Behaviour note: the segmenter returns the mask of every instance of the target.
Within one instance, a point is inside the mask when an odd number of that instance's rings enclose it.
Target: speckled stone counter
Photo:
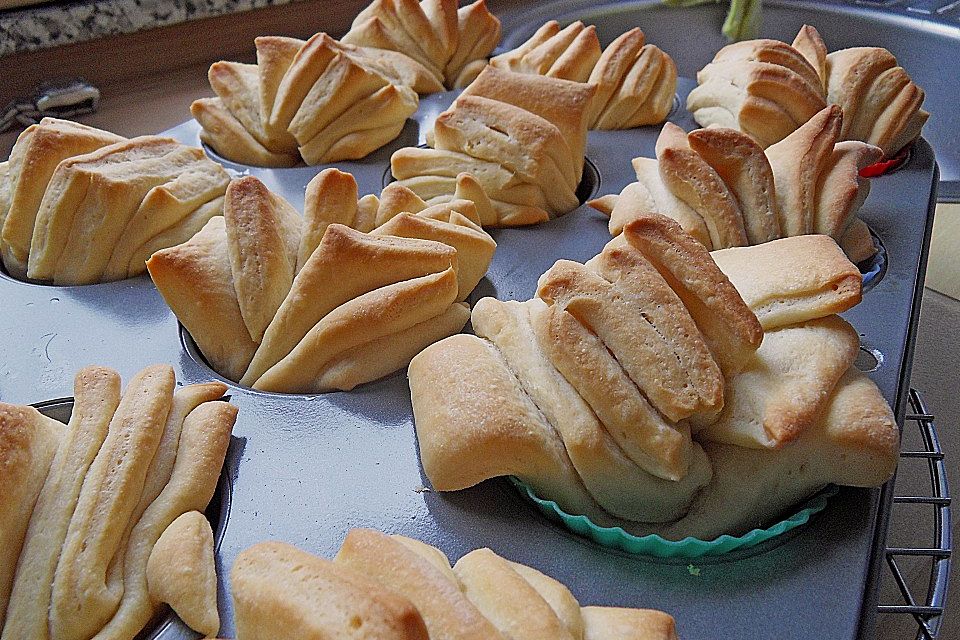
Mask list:
[[[0,56],[86,41],[113,35],[131,33],[153,28],[172,25],[202,18],[240,12],[258,8],[291,3],[297,0],[81,0],[4,11],[0,12]]]

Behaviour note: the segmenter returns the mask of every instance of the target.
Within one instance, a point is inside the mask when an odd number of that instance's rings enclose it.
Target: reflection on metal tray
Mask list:
[[[535,567],[563,581],[584,604],[654,607],[675,615],[682,638],[870,638],[877,606],[876,582],[882,561],[889,502],[879,490],[843,489],[809,525],[776,542],[748,553],[701,561],[696,576],[682,563],[624,556],[600,548],[565,531],[539,515],[506,481],[492,481],[462,492],[440,494],[427,490],[418,459],[407,384],[402,372],[348,392],[305,396],[261,393],[233,386],[231,400],[241,411],[233,434],[246,445],[230,449],[225,469],[233,490],[218,559],[223,637],[234,635],[227,577],[237,553],[264,539],[280,539],[332,558],[350,527],[366,526],[418,538],[436,546],[453,559],[484,545],[504,556]],[[0,341],[5,347],[0,372],[0,400],[27,403],[70,394],[74,371],[92,362],[113,366],[127,379],[147,364],[169,361],[183,384],[210,379],[211,369],[181,344],[177,322],[147,277],[87,287],[47,287],[18,282],[0,277]],[[847,317],[859,331],[867,348],[882,355],[882,363],[871,375],[902,421],[932,215],[933,189],[938,174],[931,147],[921,139],[904,168],[876,180],[861,213],[886,249],[886,272]],[[525,300],[535,291],[537,277],[560,257],[586,261],[609,240],[605,218],[585,206],[536,228],[495,230],[498,246],[489,274],[473,294]],[[635,179],[629,159],[653,154],[658,126],[634,130],[590,133],[587,154],[597,171],[600,194],[615,193]],[[337,164],[357,177],[361,193],[379,193],[389,156],[397,147],[420,142],[433,117],[453,99],[451,94],[428,96],[401,139],[363,161]],[[228,165],[256,176],[301,208],[305,184],[324,167],[265,169]],[[698,39],[674,17],[673,31],[656,38],[672,52],[683,41],[706,49],[718,43]],[[197,145],[198,125],[191,121],[166,133]],[[607,14],[603,34],[626,28],[634,18]],[[170,626],[157,636],[166,639],[190,637],[180,626]],[[670,118],[689,130],[695,124],[682,108]],[[539,18],[506,18],[505,24],[534,26]],[[694,83],[685,78],[680,83],[681,99]]]

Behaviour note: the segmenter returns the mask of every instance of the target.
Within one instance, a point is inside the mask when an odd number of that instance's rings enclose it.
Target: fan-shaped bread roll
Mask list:
[[[584,640],[677,640],[674,617],[660,611],[644,609],[633,609],[610,607],[591,607],[581,608],[584,626]]]
[[[251,176],[234,180],[227,189],[224,217],[211,222],[189,242],[155,253],[147,265],[157,287],[215,369],[230,378],[262,390],[313,392],[351,388],[401,369],[423,347],[460,330],[469,318],[469,310],[462,303],[486,272],[496,245],[478,224],[477,208],[472,201],[456,200],[429,206],[402,186],[386,188],[382,199],[372,195],[357,201],[357,184],[351,175],[329,168],[312,179],[305,196],[306,213],[302,220],[289,204]],[[380,219],[384,223],[371,234],[353,230],[346,224],[372,229]]]
[[[589,85],[541,76],[527,76],[487,66],[448,110],[439,115],[427,139],[433,149],[401,148],[391,157],[391,169],[401,186],[407,187],[423,200],[430,203],[456,197],[457,188],[465,189],[458,177],[462,173],[470,173],[487,196],[498,217],[497,224],[527,224],[565,213],[579,205],[576,191],[582,176],[586,141],[586,116],[595,88]]]
[[[929,116],[921,107],[924,100],[924,91],[914,83],[907,72],[898,65],[893,55],[884,48],[856,47],[830,53],[826,58],[828,101],[841,107],[845,113],[841,136],[843,140],[859,140],[880,148],[886,157],[891,157],[917,137]]]
[[[768,242],[777,238],[810,234],[826,234],[840,242],[857,221],[857,213],[869,194],[869,180],[860,176],[860,169],[880,159],[880,149],[858,141],[839,141],[843,111],[832,104],[808,120],[787,137],[763,150],[747,134],[721,127],[698,129],[689,134],[668,122],[657,141],[657,159],[637,158],[632,162],[638,179],[617,195],[604,196],[589,204],[610,216],[610,234],[619,234],[630,221],[661,214],[676,221],[685,231],[713,250]],[[873,254],[873,243],[861,225],[857,225],[858,241],[855,246],[859,262]]]
[[[762,39],[733,43],[720,50],[709,64],[697,73],[698,86],[688,95],[687,108],[702,127],[715,125],[743,131],[765,147],[780,141],[826,106],[826,90],[817,70],[797,48],[775,40]]]
[[[458,0],[375,0],[355,17],[349,32],[341,39],[344,43],[401,52],[414,59],[431,71],[437,81],[451,89],[465,86],[473,80],[486,63],[486,59],[500,41],[500,21],[488,11],[484,0],[480,0],[458,9]]]
[[[561,29],[557,21],[551,20],[538,29],[531,38],[516,48],[491,59],[491,66],[518,73],[548,76],[597,86],[587,119],[590,129],[624,129],[663,122],[672,107],[676,88],[677,72],[673,60],[656,46],[644,44],[644,33],[637,27],[619,36],[602,53],[595,27],[576,21]]]
[[[62,284],[88,284],[125,278],[143,273],[142,250],[147,246],[161,248],[187,240],[204,221],[216,213],[229,178],[223,168],[206,158],[200,149],[188,147],[168,138],[145,136],[128,140],[96,129],[47,118],[23,134],[12,154],[10,181],[15,190],[4,223],[7,268],[16,276]]]
[[[600,526],[620,526],[639,535],[655,532],[675,540],[690,535],[708,539],[762,524],[829,482],[873,487],[887,480],[896,462],[896,429],[888,406],[875,386],[851,367],[860,346],[857,331],[834,314],[859,300],[860,274],[828,236],[809,235],[710,253],[668,217],[650,215],[633,221],[586,265],[560,260],[539,280],[538,299],[521,303],[481,299],[471,315],[477,337],[455,336],[430,346],[410,363],[409,378],[420,453],[426,475],[437,491],[458,490],[498,475],[514,475],[527,482],[540,497],[556,501],[565,512],[584,515]],[[500,621],[511,619],[495,597],[479,607]],[[743,495],[735,494],[737,478],[751,478]],[[765,317],[766,336],[749,304]],[[481,377],[489,382],[479,390],[473,381]],[[728,279],[711,255],[732,274]]]
[[[922,107],[925,92],[915,84],[889,51],[875,47],[855,47],[829,53],[817,30],[805,24],[791,45],[773,40],[753,40],[729,45],[720,51],[711,62],[698,73],[698,86],[689,94],[687,106],[702,127],[720,125],[745,132],[764,147],[779,142],[829,104],[842,108],[844,117],[840,140],[862,142],[880,149],[884,157],[890,158],[918,137],[929,115]]]
[[[228,160],[263,166],[292,166],[301,158],[309,164],[361,158],[398,136],[407,117],[416,110],[418,102],[416,91],[438,89],[431,74],[414,60],[396,52],[362,48],[337,42],[323,32],[306,41],[277,37],[257,37],[257,65],[219,61],[210,67],[209,78],[217,99],[199,99],[190,109],[203,128],[201,139]]]
[[[86,154],[123,140],[121,136],[73,122],[45,117],[39,124],[30,126],[21,133],[11,151],[8,171],[9,199],[4,208],[0,239],[0,253],[7,271],[17,277],[25,277],[35,224],[47,186],[60,162],[68,158]]]

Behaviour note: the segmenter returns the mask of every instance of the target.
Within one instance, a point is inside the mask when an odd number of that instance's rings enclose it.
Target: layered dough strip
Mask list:
[[[512,226],[536,223],[567,212],[579,205],[577,190],[583,174],[588,112],[597,87],[586,84],[544,76],[532,76],[487,66],[448,110],[440,114],[428,136],[429,148],[406,147],[398,150],[391,156],[391,170],[399,185],[408,188],[429,204],[464,198],[479,192],[490,202],[491,215],[482,219],[482,225]]]
[[[25,539],[12,561],[17,570],[1,583],[12,591],[2,630],[3,640],[18,638],[108,638],[132,640],[158,610],[159,604],[148,596],[145,575],[148,557],[164,530],[184,512],[205,509],[216,488],[237,409],[219,400],[227,387],[216,382],[185,386],[174,392],[174,376],[170,366],[158,365],[142,370],[129,384],[121,397],[119,374],[103,367],[89,367],[77,373],[73,413],[69,425],[59,425],[51,461],[41,459],[35,446],[23,441],[17,449],[20,456],[33,452],[35,473],[42,473],[33,504],[23,507]],[[28,413],[22,413],[17,422],[41,436],[43,423],[33,427]],[[6,480],[16,486],[32,476],[13,469],[15,476]]]
[[[638,27],[621,34],[602,51],[595,27],[578,21],[561,28],[557,21],[551,20],[538,29],[531,38],[512,50],[494,57],[489,61],[492,66],[519,73],[541,75],[594,85],[597,90],[591,104],[587,120],[590,129],[627,129],[664,122],[673,105],[677,80],[677,68],[671,57],[656,46],[645,43],[645,36]]]
[[[918,137],[929,115],[922,107],[924,91],[915,84],[889,51],[873,47],[855,47],[829,53],[819,33],[810,25],[804,25],[791,45],[774,40],[763,39],[735,43],[721,49],[710,64],[697,73],[698,86],[688,95],[687,106],[702,127],[721,126],[745,132],[765,148],[780,142],[830,103],[842,107],[844,118],[841,140],[860,141],[879,148],[884,158],[891,158]]]
[[[861,296],[859,273],[829,236],[809,235],[710,253],[669,218],[651,216],[633,222],[587,265],[560,260],[541,278],[536,299],[520,303],[483,299],[476,304],[471,320],[477,336],[455,336],[427,348],[409,364],[410,387],[422,467],[436,490],[459,490],[500,475],[515,475],[570,514],[585,515],[600,526],[620,526],[639,534],[655,532],[675,540],[691,534],[706,539],[759,526],[829,482],[873,487],[888,479],[897,460],[897,431],[890,409],[874,385],[853,367],[860,343],[856,331],[835,314],[856,305]],[[749,485],[742,496],[730,497],[738,483]],[[481,376],[489,382],[480,390],[471,382]]]
[[[843,111],[832,104],[816,114],[783,139],[764,150],[747,135],[733,129],[717,127],[696,130],[688,134],[670,122],[665,124],[656,146],[657,159],[636,158],[633,162],[638,181],[627,186],[619,195],[602,197],[589,204],[610,216],[610,233],[619,234],[628,222],[661,213],[677,221],[682,228],[712,250],[758,244],[784,237],[814,234],[830,235],[858,261],[871,257],[876,251],[866,225],[856,215],[869,194],[870,180],[860,177],[860,170],[882,158],[880,149],[858,141],[841,141]]]
[[[676,640],[675,622],[669,614],[653,610],[601,607],[582,607],[565,585],[530,567],[506,560],[488,549],[478,549],[465,555],[452,566],[446,556],[438,549],[418,540],[368,529],[351,529],[333,561],[324,560],[282,542],[263,542],[240,553],[231,573],[238,640],[252,640],[266,633],[275,638],[346,636],[382,640],[500,640],[510,638],[534,638],[546,640]]]
[[[457,0],[375,0],[355,17],[349,32],[342,37],[342,43],[399,52],[414,59],[428,69],[437,82],[449,89],[462,88],[471,82],[487,64],[487,58],[500,41],[501,28],[500,21],[488,10],[485,0],[478,0],[459,9]]]
[[[431,206],[401,185],[391,185],[380,195],[357,199],[357,185],[351,174],[327,168],[307,186],[303,219],[282,199],[253,177],[237,179],[228,186],[223,218],[211,221],[191,242],[156,253],[147,264],[156,285],[215,370],[229,378],[258,389],[285,392],[316,392],[337,389],[347,390],[403,368],[415,354],[430,343],[459,331],[469,318],[469,309],[462,303],[485,274],[497,244],[479,225],[481,211],[489,217],[490,201],[457,199]]]
[[[222,213],[223,195],[229,179],[224,169],[204,156],[202,150],[186,146],[164,137],[144,136],[127,140],[106,131],[47,117],[40,124],[29,127],[19,137],[11,153],[5,180],[10,195],[0,203],[0,249],[6,269],[14,276],[62,285],[87,284],[123,279],[143,273],[145,259],[154,250],[187,241],[209,218]]]

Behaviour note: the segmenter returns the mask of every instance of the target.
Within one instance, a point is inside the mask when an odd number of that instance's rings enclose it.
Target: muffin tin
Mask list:
[[[675,615],[681,638],[870,638],[876,602],[876,575],[886,533],[890,491],[843,488],[809,524],[748,551],[690,561],[629,556],[600,547],[549,522],[503,478],[467,490],[442,494],[431,491],[419,465],[408,390],[404,371],[345,393],[295,395],[258,392],[231,384],[230,396],[239,414],[216,502],[207,515],[218,514],[221,637],[234,636],[228,575],[237,553],[257,542],[278,538],[325,557],[333,557],[349,528],[365,526],[418,538],[443,550],[452,559],[485,545],[507,558],[533,566],[563,581],[583,603],[658,608]],[[146,365],[163,361],[174,365],[179,385],[220,378],[207,365],[147,277],[80,287],[30,285],[0,276],[2,362],[0,400],[23,403],[70,395],[74,372],[93,362],[119,369],[125,380]],[[865,349],[880,356],[880,366],[869,374],[903,419],[938,173],[931,146],[920,139],[903,167],[875,181],[861,213],[885,248],[885,261],[870,266],[872,285],[861,304],[844,315],[860,332]],[[597,253],[609,239],[605,217],[584,205],[563,217],[535,227],[491,231],[499,246],[488,274],[471,296],[523,300],[534,294],[537,277],[560,257],[583,261]],[[616,193],[635,178],[629,160],[637,155],[652,156],[659,126],[627,131],[590,133],[587,154],[591,168],[582,195]],[[361,194],[378,193],[389,176],[389,156],[398,147],[422,143],[431,122],[454,98],[450,93],[427,96],[399,139],[361,162],[342,162],[335,165],[356,175]],[[223,162],[230,170],[255,175],[302,210],[304,185],[324,167],[264,169]],[[504,15],[505,47],[514,45],[540,24],[540,8],[533,19]],[[144,636],[169,640],[195,636],[169,615]],[[680,78],[678,106],[669,118],[689,130],[697,126],[681,105],[694,81]],[[165,133],[186,143],[199,144],[197,123],[190,121]],[[674,43],[651,31],[651,39],[673,54]],[[600,30],[608,42],[612,25]]]

